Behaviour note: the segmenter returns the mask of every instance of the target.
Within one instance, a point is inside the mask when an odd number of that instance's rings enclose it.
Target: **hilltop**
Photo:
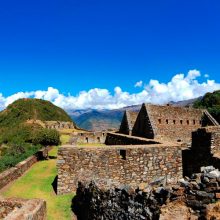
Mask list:
[[[218,90],[211,93],[207,93],[199,100],[198,100],[194,103],[194,107],[197,108],[206,108],[213,117],[220,123],[220,90]]]
[[[0,113],[0,129],[2,129],[20,124],[32,119],[34,120],[49,121],[68,121],[72,122],[72,120],[68,114],[62,109],[58,107],[51,103],[51,102],[39,99],[19,99],[11,104],[4,110]]]

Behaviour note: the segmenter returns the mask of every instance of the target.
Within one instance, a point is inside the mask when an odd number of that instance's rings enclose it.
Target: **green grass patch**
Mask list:
[[[62,134],[60,137],[61,144],[67,144],[68,143],[70,139],[70,135],[66,134]]]
[[[41,161],[33,165],[28,172],[16,181],[9,187],[4,191],[2,193],[3,196],[8,197],[14,197],[31,199],[32,198],[38,198],[46,200],[47,204],[47,208],[48,220],[60,219],[65,220],[71,220],[71,201],[73,197],[73,194],[58,196],[54,192],[52,184],[57,174],[56,165],[56,159],[51,159],[49,160]],[[54,157],[58,155],[57,154],[58,147],[53,147],[53,148],[48,155]]]

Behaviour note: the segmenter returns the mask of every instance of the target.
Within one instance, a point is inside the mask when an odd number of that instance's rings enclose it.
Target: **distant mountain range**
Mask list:
[[[88,130],[94,131],[107,130],[112,130],[119,129],[120,124],[125,110],[128,110],[136,112],[140,111],[141,105],[134,105],[132,106],[128,106],[123,108],[111,110],[97,110],[93,109],[77,110],[72,110],[68,111],[68,113],[76,124],[81,128]],[[171,105],[180,106],[192,106],[195,101],[202,98],[196,98],[198,99],[193,99],[177,102],[170,102]]]

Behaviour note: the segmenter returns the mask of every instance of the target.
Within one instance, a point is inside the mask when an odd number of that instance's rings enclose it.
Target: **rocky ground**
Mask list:
[[[173,220],[202,219],[210,219],[208,220],[220,219],[220,171],[211,166],[201,168],[201,173],[194,174],[189,178],[180,179],[178,184],[165,186],[160,183],[156,186],[150,186],[144,189],[137,188],[139,189],[134,190],[127,186],[120,189],[113,189],[106,191],[97,188],[97,187],[93,182],[89,186],[85,186],[80,183],[75,197],[73,200],[72,208],[79,220],[102,219],[134,220],[149,219]]]

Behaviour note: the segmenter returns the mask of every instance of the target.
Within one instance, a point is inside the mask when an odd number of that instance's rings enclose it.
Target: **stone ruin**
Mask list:
[[[72,129],[76,128],[76,127],[73,122],[56,121],[45,121],[44,123],[46,128],[51,129],[55,129],[59,130],[66,129]]]
[[[143,219],[152,220],[156,219],[165,220],[187,220],[191,219],[196,220],[206,219],[209,220],[220,219],[220,171],[211,166],[207,167],[203,167],[199,173],[192,174],[192,176],[181,179],[174,185],[165,185],[162,181],[146,186],[141,185],[134,190],[128,185],[121,188],[113,188],[106,190],[101,189],[93,182],[86,184],[79,183],[75,196],[72,202],[72,208],[77,217],[78,220],[90,220],[115,219],[122,220],[126,219],[130,220]]]
[[[126,111],[124,116],[118,133],[86,132],[75,135],[76,139],[73,145],[65,146],[59,148],[57,165],[58,171],[58,194],[63,194],[75,191],[79,181],[86,183],[93,181],[97,184],[97,186],[104,189],[129,184],[133,187],[137,187],[140,184],[149,184],[162,178],[169,182],[174,182],[186,174],[190,174],[197,171],[201,166],[212,165],[220,166],[217,156],[219,149],[219,138],[218,134],[219,126],[215,119],[205,110],[169,106],[160,106],[143,104],[139,113],[131,113]],[[86,144],[89,143],[105,143],[105,145],[89,146],[74,146],[78,143]],[[201,155],[211,155],[205,160],[201,159],[199,152],[206,152]],[[204,135],[201,131],[211,133],[206,136],[204,141]]]
[[[209,114],[207,110],[195,109],[194,108],[176,107],[168,105],[163,106],[146,104],[144,103],[141,109],[133,126],[132,131],[132,135],[142,137],[153,139],[160,139],[161,141],[182,142],[191,142],[191,133],[199,128],[209,126],[218,126],[218,122]]]
[[[107,133],[104,131],[102,132],[74,132],[71,137],[70,140],[70,144],[104,144],[106,140]]]
[[[33,199],[29,200],[25,199],[16,199],[13,198],[9,199],[0,199],[0,219],[9,220],[46,220],[46,202],[42,200],[38,199]]]

